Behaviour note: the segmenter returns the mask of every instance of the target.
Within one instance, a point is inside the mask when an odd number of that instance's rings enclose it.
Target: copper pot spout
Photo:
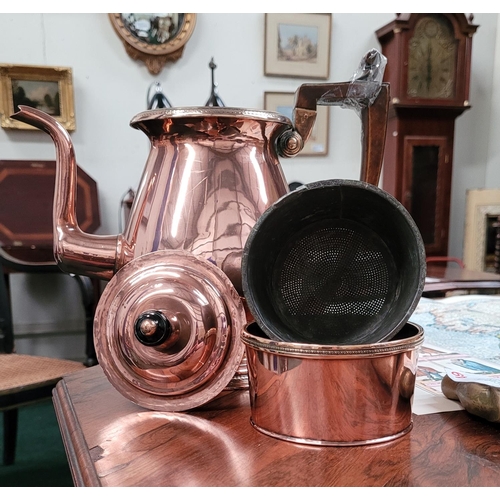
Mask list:
[[[46,113],[28,106],[20,105],[19,111],[11,116],[15,119],[27,123],[46,132],[53,139],[56,149],[56,181],[53,208],[53,243],[55,260],[61,269],[66,272],[75,272],[102,279],[110,279],[114,273],[117,252],[120,240],[120,236],[108,236],[94,235],[83,232],[77,223],[75,198],[77,181],[75,153],[72,141],[68,133],[56,120]]]

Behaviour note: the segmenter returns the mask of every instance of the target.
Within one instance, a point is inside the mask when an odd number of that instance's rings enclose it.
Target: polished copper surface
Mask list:
[[[417,325],[408,323],[394,340],[372,344],[348,346],[331,346],[270,341],[254,323],[245,328],[242,339],[246,346],[250,386],[252,425],[260,431],[274,437],[299,443],[329,446],[346,446],[378,443],[392,440],[409,432],[412,426],[411,408],[415,382],[419,346],[423,343],[423,329]]]
[[[241,254],[250,230],[262,213],[275,201],[288,191],[288,186],[279,162],[276,145],[279,135],[293,126],[289,119],[277,113],[233,108],[173,108],[141,112],[132,120],[130,125],[141,130],[151,139],[151,148],[124,233],[116,236],[94,236],[83,233],[77,225],[74,207],[76,176],[75,155],[70,136],[50,115],[30,107],[21,106],[15,118],[41,128],[50,134],[56,145],[57,173],[54,207],[54,248],[60,266],[66,271],[108,279],[120,268],[138,256],[164,249],[183,250],[210,261],[222,269],[241,294]]]
[[[144,255],[135,259],[120,270],[107,285],[97,307],[94,326],[94,336],[99,363],[115,388],[129,399],[146,408],[160,410],[179,411],[197,407],[210,400],[224,390],[240,367],[245,347],[240,340],[240,333],[245,322],[245,313],[240,297],[225,274],[214,265],[184,251],[165,250]],[[158,318],[164,318],[168,326],[165,335],[152,339],[161,327]]]
[[[112,236],[97,236],[84,233],[78,225],[75,210],[76,162],[74,148],[69,134],[52,116],[34,108],[22,105],[12,117],[41,129],[50,135],[56,147],[57,172],[53,213],[55,258],[61,270],[110,281],[98,308],[95,326],[95,336],[104,370],[115,387],[132,400],[148,408],[161,409],[187,409],[201,403],[221,390],[224,383],[236,388],[246,387],[247,363],[240,355],[245,349],[235,340],[244,327],[240,317],[242,289],[241,264],[243,249],[252,228],[266,209],[289,191],[278,156],[293,156],[300,152],[314,122],[316,104],[333,104],[316,93],[309,104],[307,126],[302,123],[303,112],[294,113],[294,123],[279,113],[247,109],[203,107],[162,109],[143,112],[132,119],[131,126],[143,131],[150,140],[150,153],[123,233]],[[361,113],[366,157],[378,143],[376,138],[385,134],[385,128],[373,127],[382,117],[387,93],[385,86],[379,100]],[[175,283],[174,290],[184,290],[177,298],[184,308],[183,322],[165,312],[166,324],[154,306],[157,291],[161,296],[171,278]],[[213,317],[226,318],[229,325],[216,324],[214,332],[206,328],[204,308],[193,307],[197,291],[209,302]],[[187,338],[196,338],[193,356],[179,368],[174,369],[190,342]],[[172,277],[168,266],[177,264],[182,260],[180,278]],[[343,98],[334,103],[351,107],[354,98]],[[207,342],[198,342],[200,331],[207,331]],[[206,291],[207,286],[218,291],[214,296]],[[185,264],[188,255],[198,260]],[[153,291],[155,282],[164,290]],[[330,84],[333,94],[339,84]],[[149,257],[165,250],[170,253]],[[186,333],[190,324],[192,337]],[[170,301],[175,295],[167,294]]]
[[[132,207],[129,223],[124,232],[123,245],[118,266],[141,254],[162,249],[181,249],[211,261],[223,270],[241,294],[241,254],[250,230],[266,208],[289,190],[274,146],[278,135],[292,124],[286,118],[275,113],[229,108],[211,108],[173,108],[139,113],[130,125],[144,131],[151,139],[151,152]]]
[[[55,142],[57,167],[54,207],[54,252],[59,265],[65,271],[109,280],[117,270],[138,256],[164,249],[184,250],[211,261],[225,272],[241,295],[241,263],[242,251],[251,229],[264,211],[289,190],[278,156],[293,156],[300,152],[314,124],[317,105],[341,105],[361,112],[363,147],[361,178],[376,184],[380,171],[389,95],[387,84],[383,84],[374,103],[365,103],[366,95],[360,88],[371,88],[369,82],[317,84],[305,84],[298,89],[294,123],[284,116],[274,112],[234,108],[196,107],[159,109],[141,112],[131,120],[131,126],[143,131],[151,140],[151,148],[124,233],[114,236],[97,236],[84,233],[78,225],[75,211],[76,162],[74,148],[69,134],[52,116],[34,108],[22,105],[12,117],[46,131]],[[351,97],[353,87],[360,98]]]

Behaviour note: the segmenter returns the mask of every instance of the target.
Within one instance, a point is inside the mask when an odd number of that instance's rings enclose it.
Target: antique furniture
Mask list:
[[[384,163],[383,188],[403,203],[415,220],[423,236],[427,255],[446,255],[448,250],[450,198],[453,158],[454,126],[456,118],[470,107],[469,96],[472,38],[478,27],[472,23],[472,15],[468,17],[464,14],[398,14],[394,20],[376,31],[383,53],[388,59],[385,78],[391,85],[391,98]]]
[[[4,444],[3,457],[4,466],[12,464],[15,460],[18,414],[18,408],[24,405],[37,402],[50,397],[53,389],[58,381],[66,374],[83,369],[84,365],[79,362],[38,356],[14,354],[13,327],[8,294],[5,280],[0,277],[0,410],[3,414],[3,440]]]
[[[458,266],[464,270],[465,266],[462,260],[462,259],[456,257],[446,256],[432,256],[430,257],[426,257],[426,263],[427,265],[432,264],[436,264],[447,265],[452,263]]]
[[[495,273],[490,273],[463,269],[459,267],[443,266],[434,264],[427,267],[427,277],[424,287],[423,296],[430,297],[444,296],[448,292],[459,291],[467,293],[474,292],[491,293],[500,294],[500,276]]]
[[[9,293],[10,274],[19,272],[28,273],[61,273],[54,259],[53,248],[52,210],[56,169],[54,161],[26,160],[0,160],[0,266]],[[76,211],[79,223],[88,232],[92,233],[100,226],[100,217],[96,182],[78,166]],[[96,363],[92,326],[95,308],[99,295],[100,282],[78,274],[71,274],[78,284],[85,313],[86,345],[86,364],[91,365]],[[6,338],[5,342],[12,342]]]
[[[62,378],[54,390],[54,403],[74,482],[78,486],[374,486],[498,486],[500,482],[500,427],[463,411],[413,416],[413,429],[400,439],[384,444],[348,447],[326,447],[295,444],[264,435],[250,426],[249,396],[247,391],[235,391],[203,408],[185,413],[175,413],[144,410],[122,396],[112,387],[99,365]]]

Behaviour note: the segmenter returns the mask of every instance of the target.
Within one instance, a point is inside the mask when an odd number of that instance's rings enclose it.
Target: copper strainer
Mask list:
[[[242,263],[244,293],[249,307],[257,323],[272,340],[335,345],[370,343],[391,339],[406,323],[422,293],[425,277],[425,252],[421,236],[412,218],[400,203],[385,191],[365,182],[348,180],[330,180],[309,184],[284,196],[261,216],[248,238]]]
[[[348,106],[358,111],[363,122],[367,116],[366,110],[378,102],[378,111],[363,138],[361,181],[332,179],[309,184],[284,195],[265,211],[251,230],[244,249],[242,263],[243,290],[249,309],[263,332],[276,341],[337,345],[355,345],[389,340],[404,326],[417,304],[423,290],[426,271],[424,245],[416,224],[401,203],[377,186],[381,172],[387,120],[388,86],[379,82],[382,70],[372,73],[365,60],[363,75],[354,80],[357,86],[345,86],[345,98],[334,100],[334,93],[319,84],[304,85],[295,95],[295,108],[314,108],[315,104]],[[359,83],[367,73],[366,89]],[[378,54],[374,50],[372,60],[377,61]],[[351,102],[351,95],[358,97]]]

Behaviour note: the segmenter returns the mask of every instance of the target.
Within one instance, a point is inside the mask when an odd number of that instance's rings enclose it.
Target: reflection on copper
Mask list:
[[[191,176],[191,173],[195,156],[194,148],[189,144],[185,145],[189,152],[185,163],[180,185],[179,190],[179,196],[176,202],[171,224],[171,234],[173,238],[176,238],[182,210],[186,203],[188,183]]]
[[[276,145],[280,134],[293,127],[289,119],[277,113],[233,108],[175,108],[152,110],[141,113],[132,119],[131,126],[144,131],[151,141],[151,148],[124,233],[116,236],[99,236],[83,233],[78,226],[75,213],[76,162],[73,145],[68,133],[49,115],[34,108],[22,106],[15,117],[49,133],[56,144],[57,163],[54,208],[54,248],[59,265],[66,271],[109,280],[116,271],[135,258],[148,253],[166,249],[188,251],[228,270],[231,280],[241,294],[240,256],[250,230],[258,218],[271,204],[288,191],[288,186],[280,165]]]
[[[163,250],[138,257],[118,271],[106,287],[97,306],[94,324],[94,336],[99,363],[113,386],[128,399],[146,408],[167,411],[180,411],[197,407],[211,399],[227,387],[242,362],[244,347],[239,338],[246,318],[243,305],[238,294],[225,274],[215,266],[187,252]],[[150,345],[136,333],[136,326],[141,325],[143,319],[156,311],[168,321],[170,328],[168,338],[160,337],[158,345]]]
[[[121,417],[99,431],[97,438],[99,445],[99,455],[94,463],[98,475],[102,478],[116,473],[116,464],[126,464],[130,468],[143,467],[157,470],[174,465],[166,458],[164,449],[160,446],[151,446],[151,441],[158,443],[169,442],[169,446],[184,452],[176,454],[175,467],[179,468],[179,474],[172,474],[173,486],[204,486],[206,482],[200,472],[200,464],[192,459],[193,454],[200,453],[200,443],[203,443],[203,448],[224,462],[229,469],[227,475],[235,485],[248,484],[250,479],[247,473],[249,469],[241,466],[241,450],[242,444],[235,440],[235,435],[228,434],[222,425],[203,418],[183,413],[152,412],[144,411]],[[205,476],[210,476],[219,471],[221,462],[208,460],[204,462]]]
[[[240,293],[241,270],[237,269],[238,257],[244,246],[250,230],[265,210],[289,190],[277,155],[292,156],[299,152],[314,123],[313,119],[301,120],[302,114],[315,117],[317,104],[338,105],[361,109],[363,149],[361,179],[377,184],[382,161],[389,94],[387,84],[381,84],[377,98],[368,106],[365,93],[374,88],[368,82],[356,82],[357,98],[351,96],[352,82],[321,84],[304,84],[297,89],[293,123],[287,118],[277,113],[237,108],[218,108],[210,107],[157,109],[140,113],[132,119],[131,126],[144,131],[150,140],[151,148],[124,233],[116,236],[98,236],[84,233],[77,224],[75,208],[76,182],[76,160],[71,137],[52,116],[34,108],[21,105],[13,117],[43,130],[50,135],[56,146],[56,184],[54,204],[54,249],[57,261],[62,270],[109,280],[117,270],[136,257],[162,249],[185,250],[212,262],[219,267],[231,256],[231,281]],[[339,95],[332,99],[335,89],[342,89]]]
[[[261,167],[258,163],[256,159],[256,149],[255,147],[250,150],[250,160],[255,172],[256,177],[260,194],[260,196],[264,203],[268,203],[268,197],[266,192],[266,188],[262,174]]]
[[[236,373],[232,386],[242,387],[247,371],[243,356],[244,347],[238,340],[243,327],[241,262],[243,249],[253,226],[267,209],[289,190],[278,156],[292,156],[299,153],[314,121],[299,124],[304,134],[303,138],[289,119],[277,113],[237,108],[171,108],[141,112],[132,119],[131,126],[143,131],[150,140],[151,147],[123,234],[108,236],[85,234],[76,221],[76,162],[74,149],[70,136],[52,116],[34,108],[21,105],[13,117],[43,130],[51,136],[56,148],[56,182],[53,213],[55,258],[61,270],[110,281],[99,304],[95,325],[95,337],[102,364],[110,381],[126,396],[148,408],[165,409],[164,395],[168,393],[168,409],[185,410],[223,389]],[[146,307],[164,312],[175,323],[176,339],[173,347],[168,341],[157,349],[138,344],[131,327]],[[383,146],[379,147],[385,134],[384,104],[388,97],[388,89],[383,86],[380,98],[362,112],[364,154],[362,162],[362,177],[367,172],[366,156],[375,157],[371,163],[377,168]],[[195,287],[182,268],[179,279],[172,264],[178,261],[181,251],[221,269],[230,286],[208,268],[206,275],[222,288],[219,298],[210,297],[208,307],[195,291],[203,280],[198,275]],[[305,113],[313,117],[324,89],[307,84],[297,94]],[[202,360],[209,360],[205,369],[209,372],[219,364],[222,372],[213,375],[210,389],[201,398],[196,390],[211,378],[207,373],[195,373]],[[174,293],[166,292],[172,288],[157,286],[159,281],[175,282]],[[212,327],[217,332],[214,351],[210,354],[213,340]],[[157,262],[142,258],[158,252]],[[347,84],[328,84],[330,90]],[[349,102],[336,99],[336,104],[353,104]],[[379,155],[372,155],[373,149],[380,150]],[[192,388],[196,389],[194,394],[186,395]],[[178,397],[173,404],[170,395]],[[126,269],[119,278],[117,272]]]
[[[243,341],[246,346],[250,385],[252,424],[263,433],[285,440],[313,445],[344,446],[379,443],[395,439],[409,432],[412,426],[411,407],[415,384],[418,350],[423,341],[423,331],[421,327],[408,323],[396,338],[390,341],[364,345],[346,346],[328,346],[269,341],[255,324],[249,325],[243,335]]]

